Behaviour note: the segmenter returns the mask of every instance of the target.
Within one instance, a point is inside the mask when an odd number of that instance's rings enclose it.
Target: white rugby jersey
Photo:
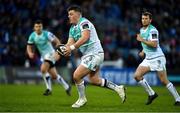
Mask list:
[[[54,40],[55,36],[54,34],[48,31],[44,30],[43,30],[41,34],[39,36],[36,32],[32,32],[30,36],[29,35],[28,44],[34,44],[37,48],[41,55],[41,57],[42,57],[44,58],[47,53],[51,53],[55,51],[53,47],[51,42]]]
[[[79,40],[81,38],[82,34],[83,31],[85,30],[89,30],[90,32],[90,36],[89,40],[79,47],[79,48],[83,55],[91,53],[96,53],[94,54],[98,53],[103,52],[103,48],[102,47],[99,39],[95,28],[93,24],[88,20],[85,18],[81,17],[78,23],[79,24],[73,25],[72,25],[69,31],[69,38],[73,38],[75,41],[75,42]]]
[[[142,48],[143,46],[143,51],[144,51],[146,55],[146,59],[152,59],[157,57],[164,56],[164,54],[161,49],[159,45],[159,35],[158,31],[155,27],[150,24],[146,29],[141,28],[140,31],[140,36],[144,39],[148,41],[150,40],[151,41],[157,41],[157,46],[156,48],[152,47],[151,47],[147,45],[142,42],[141,41]]]

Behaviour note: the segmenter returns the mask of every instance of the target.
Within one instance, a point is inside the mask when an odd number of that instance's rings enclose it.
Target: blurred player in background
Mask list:
[[[105,79],[99,77],[99,67],[102,62],[103,64],[104,56],[104,52],[99,39],[97,35],[96,30],[94,26],[90,21],[85,18],[82,17],[81,7],[74,5],[68,8],[68,16],[71,26],[69,33],[69,38],[67,43],[66,46],[65,56],[69,56],[73,50],[78,49],[82,52],[83,56],[82,56],[80,65],[77,67],[73,75],[73,78],[78,90],[79,98],[72,106],[74,108],[78,108],[84,105],[87,101],[85,93],[85,88],[83,78],[87,75],[92,84],[111,89],[117,92],[122,99],[122,102],[124,102],[126,98],[125,89],[126,88],[122,85],[119,86]]]
[[[149,96],[147,101],[146,104],[147,105],[151,104],[154,99],[158,97],[157,93],[151,88],[147,82],[143,77],[147,72],[153,71],[157,71],[157,74],[163,84],[166,85],[167,88],[174,98],[175,100],[175,104],[173,105],[180,105],[180,97],[178,93],[172,83],[168,80],[167,76],[166,67],[166,59],[159,45],[159,33],[157,29],[152,25],[151,24],[152,18],[152,14],[149,12],[144,12],[142,15],[141,22],[142,20],[142,27],[140,30],[140,34],[137,34],[137,41],[141,42],[143,49],[139,54],[142,57],[146,57],[138,67],[135,73],[134,79],[145,89]]]
[[[44,80],[46,87],[47,88],[43,94],[44,95],[50,95],[52,90],[51,85],[51,78],[55,80],[57,80],[57,82],[63,86],[66,91],[67,94],[70,95],[70,91],[71,87],[65,81],[57,72],[56,68],[55,67],[55,62],[61,57],[55,51],[52,45],[53,44],[57,47],[60,43],[59,39],[53,34],[51,32],[43,30],[43,23],[39,20],[37,20],[34,24],[34,30],[29,37],[27,47],[27,51],[29,58],[33,58],[35,54],[33,50],[33,46],[35,45],[40,53],[41,57],[42,57],[43,61],[41,65],[41,68],[42,76]],[[50,74],[51,76],[51,77],[49,76]]]

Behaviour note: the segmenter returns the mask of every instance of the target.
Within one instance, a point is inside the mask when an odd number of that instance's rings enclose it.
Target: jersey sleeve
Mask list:
[[[31,44],[29,45],[34,44],[34,38],[32,34],[31,34],[28,39],[28,40],[27,44]]]
[[[48,40],[53,41],[55,39],[55,35],[53,33],[49,32],[47,32],[47,34]]]
[[[157,30],[156,29],[152,29],[150,32],[149,39],[152,41],[158,41],[158,39],[159,35]]]
[[[81,31],[88,30],[90,30],[91,23],[90,25],[89,21],[85,20],[86,21],[82,21],[80,24],[80,27]]]

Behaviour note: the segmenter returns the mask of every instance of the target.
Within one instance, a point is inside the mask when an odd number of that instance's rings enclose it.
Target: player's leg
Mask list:
[[[45,95],[46,95],[46,96],[51,94],[52,89],[51,86],[51,79],[48,73],[47,73],[50,66],[49,62],[45,61],[41,64],[41,70],[42,76],[44,80],[46,87],[46,89],[44,93],[42,94]]]
[[[55,66],[53,66],[48,70],[49,74],[53,77],[51,78],[58,81],[57,82],[63,86],[66,91],[66,92],[70,97],[71,93],[70,95],[71,87],[64,79],[63,79],[61,75],[58,74],[56,69]]]
[[[126,98],[125,87],[122,85],[119,86],[112,82],[106,79],[102,78],[99,77],[99,68],[97,68],[96,71],[91,71],[89,75],[88,74],[89,79],[92,84],[96,85],[110,89],[111,89],[117,92],[118,94],[121,98],[123,103],[125,102]]]
[[[85,93],[85,89],[84,82],[82,78],[88,74],[89,72],[90,74],[90,70],[82,65],[79,65],[75,71],[73,75],[73,79],[76,85],[78,91],[79,97],[77,101],[71,106],[74,108],[78,108],[86,104],[87,101]]]
[[[136,70],[134,76],[135,79],[138,83],[139,84],[143,87],[148,94],[149,96],[148,97],[148,101],[147,99],[146,105],[147,105],[151,104],[154,99],[158,96],[150,86],[148,83],[143,77],[146,73],[150,71],[150,67],[146,66],[141,66],[141,63]]]
[[[50,68],[50,67],[54,66],[56,60],[60,59],[60,57],[57,53],[56,55],[56,52],[51,52],[53,53],[47,53],[44,57],[43,59],[44,61],[41,66],[41,70],[43,78],[45,82],[47,88],[45,92],[44,91],[44,95],[50,95],[52,90],[51,85],[51,80],[49,74],[47,74],[47,73]]]
[[[175,100],[175,104],[173,105],[179,105],[180,107],[180,97],[177,91],[173,85],[168,79],[167,77],[167,73],[166,70],[162,70],[164,71],[158,71],[157,73],[161,81],[167,88],[174,98]]]
[[[61,56],[56,52],[54,52],[52,56],[54,61],[56,61],[60,60]]]

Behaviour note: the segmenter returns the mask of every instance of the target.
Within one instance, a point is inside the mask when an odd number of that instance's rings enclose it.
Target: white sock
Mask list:
[[[85,94],[85,89],[84,82],[83,80],[80,84],[76,84],[76,86],[78,90],[79,98],[85,98],[86,97]]]
[[[45,84],[47,89],[52,90],[51,83],[51,79],[49,74],[47,72],[46,74],[42,74],[43,80],[44,78],[44,82]]]
[[[108,79],[103,79],[102,77],[102,81],[101,86],[104,87],[114,90],[115,90],[118,85],[116,85],[116,84],[112,82],[107,80]]]
[[[101,87],[104,87],[105,85],[105,79],[102,78]]]
[[[141,80],[138,82],[142,87],[144,87],[145,90],[150,96],[155,94],[155,93],[151,87],[149,85],[145,79]]]
[[[57,75],[57,82],[63,86],[66,91],[69,87],[69,86],[63,78],[59,75]]]
[[[49,90],[52,90],[51,79],[50,75],[47,73],[46,75],[46,79],[49,86]]]
[[[180,101],[180,97],[177,91],[171,82],[166,85],[166,86],[169,91],[173,96],[175,100],[176,101]]]

